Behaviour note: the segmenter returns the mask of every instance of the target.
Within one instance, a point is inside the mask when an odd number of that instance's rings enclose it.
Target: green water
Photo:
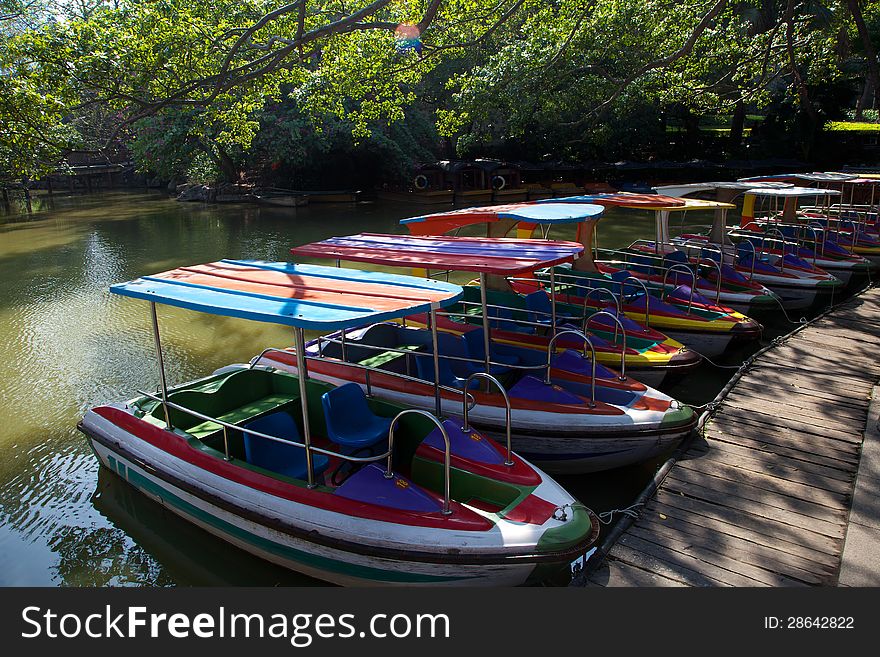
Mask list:
[[[0,213],[0,447],[5,458],[0,459],[0,585],[301,585],[315,582],[247,555],[170,514],[100,468],[75,425],[85,410],[97,404],[130,398],[136,389],[154,389],[158,381],[147,304],[109,294],[108,285],[179,266],[228,258],[287,260],[290,246],[360,231],[400,232],[399,219],[423,211],[393,204],[324,205],[292,210],[243,205],[180,204],[158,193],[118,193],[34,200],[34,214]],[[189,380],[232,362],[244,362],[267,346],[287,346],[292,343],[291,331],[266,324],[208,316],[160,306],[160,323],[170,384]],[[651,477],[657,462],[590,476],[559,478],[565,486],[597,512],[627,506]],[[610,214],[601,227],[601,246],[620,246],[653,233],[653,219],[647,214]],[[731,372],[709,367],[671,391],[685,401],[702,404],[712,398]],[[569,238],[573,230],[550,236]]]

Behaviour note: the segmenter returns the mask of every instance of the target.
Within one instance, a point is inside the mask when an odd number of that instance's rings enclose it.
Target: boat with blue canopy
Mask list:
[[[556,316],[550,297],[546,314],[523,306],[512,309],[495,303],[487,289],[492,278],[503,280],[577,258],[583,247],[575,242],[463,237],[435,237],[362,234],[330,239],[293,248],[295,256],[353,261],[371,264],[479,273],[481,285],[465,287],[465,298],[456,305],[435,314],[411,313],[401,322],[383,322],[322,337],[307,344],[312,375],[334,383],[354,381],[367,386],[372,395],[407,405],[450,412],[461,403],[459,395],[445,390],[435,399],[438,384],[468,392],[476,401],[468,416],[487,435],[500,438],[509,430],[516,451],[551,472],[578,473],[613,468],[645,460],[669,450],[691,431],[697,419],[692,409],[628,376],[624,359],[618,373],[599,365],[595,346],[603,341],[596,335],[585,335],[580,327],[596,325],[621,344],[620,357],[627,352],[628,334],[638,329],[628,325],[616,311],[590,314],[586,319]],[[296,356],[290,353],[272,352],[255,361],[296,371]],[[399,373],[420,378],[421,385],[406,383],[385,373]],[[378,367],[367,375],[348,364],[353,363]],[[426,346],[434,332],[440,352]],[[492,385],[480,390],[475,379],[485,379]]]
[[[659,201],[673,205],[686,205],[686,200],[660,199],[656,196],[619,193],[559,198],[527,204],[470,208],[413,218],[401,221],[413,234],[434,235],[447,233],[468,225],[486,223],[488,236],[504,236],[514,229],[518,237],[530,237],[537,232],[546,239],[554,225],[577,224],[575,239],[585,247],[583,254],[572,263],[551,267],[536,273],[532,280],[520,280],[495,291],[509,296],[530,294],[547,286],[555,291],[556,299],[563,311],[570,314],[581,312],[585,304],[596,310],[607,307],[609,295],[627,319],[659,332],[707,356],[719,355],[732,345],[758,339],[761,325],[741,314],[715,304],[696,291],[695,275],[689,270],[685,275],[680,265],[671,273],[691,282],[690,287],[674,278],[676,285],[668,287],[666,279],[654,290],[624,268],[595,261],[594,250],[596,227],[604,212],[604,205],[644,208],[656,206]]]
[[[599,534],[596,516],[543,472],[468,424],[467,409],[475,402],[467,390],[437,388],[435,394],[454,393],[464,417],[442,419],[426,411],[369,396],[357,382],[326,383],[313,376],[304,330],[334,331],[420,312],[432,315],[462,298],[460,285],[377,272],[277,262],[224,260],[212,263],[181,267],[110,287],[112,293],[149,302],[160,380],[159,393],[140,392],[125,403],[110,403],[88,410],[79,424],[101,464],[141,492],[197,526],[257,556],[311,576],[346,585],[512,585],[541,580],[582,559]],[[229,365],[206,377],[171,387],[167,384],[157,311],[160,304],[216,315],[292,326],[297,354],[304,357],[296,375],[263,365]],[[367,366],[347,365],[369,375]]]

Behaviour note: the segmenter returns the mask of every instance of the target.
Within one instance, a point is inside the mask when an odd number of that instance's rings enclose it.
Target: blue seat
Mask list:
[[[504,307],[488,307],[487,314],[490,319],[489,324],[491,328],[495,328],[502,330],[512,331],[522,333],[536,333],[536,328],[532,326],[517,323],[514,319],[512,310]]]
[[[441,356],[451,356],[457,358],[472,358],[469,352],[469,348],[468,344],[463,336],[445,332],[438,332],[437,336],[439,352]],[[456,377],[465,379],[471,374],[478,371],[482,371],[482,367],[477,363],[467,361],[440,358],[447,363]]]
[[[287,444],[244,433],[243,438],[246,459],[248,463],[295,479],[306,480],[308,475],[305,449],[296,445]],[[297,425],[291,416],[286,412],[275,412],[242,425],[244,428],[298,443],[302,441]],[[325,455],[313,453],[313,468],[316,476],[322,473],[328,466],[328,459]]]
[[[449,359],[439,358],[439,366],[438,377],[440,385],[456,388],[463,389],[467,377],[460,377],[453,371]],[[419,355],[415,357],[417,369],[417,374],[418,378],[433,383],[434,379],[434,371],[433,356],[429,354],[427,355]],[[475,388],[479,386],[479,380],[475,379],[471,381],[469,388]]]
[[[347,383],[323,394],[321,398],[329,439],[349,451],[354,451],[372,446],[387,438],[391,419],[375,415],[369,408],[364,392],[358,384]]]
[[[492,362],[501,364],[490,366],[490,374],[502,374],[511,370],[510,366],[519,364],[521,359],[517,355],[509,353],[504,353],[503,346],[490,343],[490,352]],[[485,360],[485,353],[484,332],[482,328],[478,328],[464,333],[463,337],[466,343],[470,357],[480,360]]]
[[[552,317],[553,305],[549,295],[542,288],[525,296],[526,305],[529,310],[532,311],[529,315],[529,320],[538,323],[550,325],[552,321]],[[573,319],[574,315],[557,310],[556,316],[557,322],[569,320]]]

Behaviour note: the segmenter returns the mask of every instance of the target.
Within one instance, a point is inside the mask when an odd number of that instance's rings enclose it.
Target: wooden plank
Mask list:
[[[812,418],[822,422],[827,419],[839,420],[847,426],[863,426],[867,417],[867,405],[856,407],[839,404],[832,400],[823,400],[805,395],[797,394],[797,390],[792,388],[784,389],[780,386],[773,386],[773,399],[768,399],[765,391],[761,393],[737,385],[729,395],[728,399],[745,403],[754,402],[757,407],[785,408],[806,418]]]
[[[714,446],[722,445],[800,460],[825,467],[829,469],[835,469],[848,475],[855,470],[857,459],[856,455],[826,449],[823,454],[811,449],[809,445],[800,444],[796,447],[792,446],[783,439],[771,440],[764,436],[757,438],[739,436],[737,431],[723,430],[714,425],[707,433],[707,437],[711,438]],[[835,456],[827,456],[828,452]]]
[[[744,540],[772,549],[782,555],[788,555],[816,563],[827,568],[836,568],[839,563],[839,556],[791,541],[771,533],[761,532],[722,520],[690,512],[659,502],[652,502],[651,506],[643,512],[636,524],[642,524],[643,522],[695,527]]]
[[[660,548],[682,554],[734,573],[748,577],[768,586],[803,586],[808,583],[819,584],[819,578],[804,571],[798,571],[807,580],[794,578],[766,566],[767,562],[758,565],[740,557],[745,556],[742,552],[734,555],[723,546],[716,542],[694,541],[692,537],[662,534],[633,527],[627,533],[627,539],[631,536],[639,539],[644,542],[657,544]]]
[[[859,433],[823,427],[818,427],[792,419],[783,417],[770,413],[747,408],[741,408],[734,405],[725,404],[723,410],[716,415],[716,421],[721,421],[720,418],[732,418],[736,421],[742,419],[749,420],[753,423],[759,423],[769,425],[765,430],[770,431],[770,427],[781,427],[841,443],[848,443],[858,448],[862,441],[863,435]]]
[[[712,489],[692,481],[683,481],[670,478],[665,482],[664,491],[672,495],[677,494],[701,503],[706,503],[752,515],[775,523],[775,531],[779,531],[781,525],[786,525],[792,531],[799,531],[819,534],[834,539],[843,539],[845,534],[845,524],[813,517],[799,513],[790,508],[782,508],[783,501],[773,500],[756,501],[742,496],[742,486],[733,491],[729,486],[722,491]]]
[[[740,381],[751,382],[762,387],[766,390],[769,386],[774,386],[783,383],[791,383],[809,389],[820,391],[828,391],[833,394],[844,390],[848,393],[852,392],[858,396],[869,395],[872,387],[871,383],[859,379],[834,377],[823,372],[802,372],[795,368],[779,366],[772,366],[762,360],[758,360]],[[841,383],[845,383],[846,387],[841,389]]]
[[[830,439],[825,436],[804,432],[801,427],[782,426],[781,424],[772,425],[763,423],[761,418],[740,410],[726,408],[719,412],[707,427],[707,433],[715,430],[719,425],[724,427],[725,435],[734,435],[751,439],[764,441],[793,449],[804,449],[833,458],[854,463],[858,462],[860,443]]]
[[[687,586],[680,582],[672,580],[652,572],[646,571],[609,557],[594,571],[587,576],[588,583],[593,586],[608,587],[682,587]]]
[[[820,386],[815,389],[811,386],[801,386],[794,382],[782,380],[785,377],[780,377],[776,380],[768,380],[760,382],[744,377],[735,385],[735,390],[756,394],[766,395],[768,390],[779,388],[784,390],[786,395],[797,395],[797,397],[806,397],[812,400],[825,400],[841,406],[857,409],[865,409],[869,406],[871,389],[867,387],[863,393],[848,390],[846,394],[839,394],[825,386]]]
[[[804,558],[776,548],[766,546],[753,541],[682,520],[667,518],[667,520],[640,521],[628,530],[633,533],[655,534],[659,537],[673,538],[684,541],[694,541],[711,549],[721,551],[759,566],[770,568],[805,582],[819,584],[833,579],[837,572],[836,563],[823,563]]]
[[[687,586],[711,587],[716,586],[731,586],[720,581],[715,580],[700,572],[687,567],[681,564],[672,564],[634,549],[619,541],[613,548],[611,555],[617,562],[621,562],[629,566],[650,572]]]
[[[811,414],[803,409],[793,408],[782,402],[776,403],[733,393],[724,400],[724,405],[728,407],[765,414],[769,414],[778,418],[800,423],[805,430],[809,428],[814,431],[819,430],[832,430],[836,432],[853,436],[861,434],[853,430],[853,423],[844,418],[834,417],[828,414]]]
[[[662,489],[657,492],[657,500],[661,503],[688,513],[700,515],[719,520],[756,532],[765,532],[809,548],[831,554],[838,554],[842,541],[838,538],[829,537],[823,534],[776,521],[726,505],[714,503],[707,500],[697,500]]]
[[[661,574],[668,572],[666,568],[674,567],[678,571],[686,571],[687,577],[694,580],[693,586],[716,586],[720,585],[735,586],[759,586],[766,583],[753,577],[724,567],[716,563],[711,563],[691,554],[672,550],[629,534],[624,534],[619,541],[618,546],[632,549],[639,556],[646,555],[653,560],[653,570]],[[697,583],[692,573],[698,573],[703,583]]]
[[[816,486],[848,496],[852,493],[855,470],[844,472],[809,463],[805,461],[794,461],[783,456],[767,455],[755,451],[725,444],[711,439],[707,450],[700,445],[692,446],[688,453],[699,459],[741,468],[754,473],[806,485],[811,488]],[[698,459],[689,457],[682,462],[689,463]]]
[[[807,499],[770,493],[760,488],[743,484],[710,474],[683,469],[679,472],[674,470],[669,476],[670,485],[664,488],[672,492],[678,491],[690,496],[695,485],[725,496],[735,496],[755,503],[825,521],[843,527],[846,523],[847,511],[846,507],[831,508]],[[751,505],[757,512],[761,507]]]

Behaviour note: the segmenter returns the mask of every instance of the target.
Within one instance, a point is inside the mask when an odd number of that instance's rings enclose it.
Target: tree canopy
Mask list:
[[[880,37],[880,1],[863,0],[297,0],[0,0],[0,177],[38,176],[71,152],[128,149],[141,167],[164,177],[235,178],[243,172],[291,171],[338,152],[381,155],[385,176],[400,174],[414,161],[445,154],[572,158],[650,157],[665,140],[671,125],[695,136],[700,117],[726,117],[730,153],[740,147],[747,113],[763,114],[807,157],[826,121],[851,108],[860,114],[874,106],[880,87],[875,41]]]

